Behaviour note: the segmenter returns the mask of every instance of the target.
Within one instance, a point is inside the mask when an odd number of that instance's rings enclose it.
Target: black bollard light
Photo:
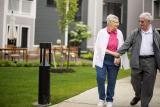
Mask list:
[[[39,87],[38,100],[38,104],[41,105],[49,105],[50,103],[50,72],[51,56],[51,43],[40,43],[40,59],[39,74]],[[47,57],[47,55],[46,51],[50,51],[48,52],[49,56],[48,54],[49,57]]]

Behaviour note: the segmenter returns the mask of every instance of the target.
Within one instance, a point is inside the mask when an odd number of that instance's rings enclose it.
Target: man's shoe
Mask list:
[[[105,103],[105,101],[103,100],[99,100],[98,104],[96,105],[99,107],[104,107]]]
[[[138,97],[134,97],[130,103],[130,105],[136,105],[140,100],[140,98]]]

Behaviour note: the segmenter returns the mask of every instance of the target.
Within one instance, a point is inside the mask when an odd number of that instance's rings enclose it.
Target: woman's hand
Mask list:
[[[106,53],[110,54],[117,58],[121,57],[119,56],[121,55],[117,52],[114,52],[107,49],[106,48]]]

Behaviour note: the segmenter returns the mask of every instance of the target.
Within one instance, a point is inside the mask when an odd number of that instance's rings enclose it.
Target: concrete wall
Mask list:
[[[82,0],[81,11],[81,21],[83,21],[87,26],[88,18],[88,10],[87,12],[88,8],[88,0]],[[81,48],[82,52],[84,50],[86,50],[87,46],[87,41],[83,41],[81,44]]]
[[[94,45],[98,31],[102,28],[102,18],[103,14],[102,16],[103,9],[102,11],[103,7],[102,0],[88,0],[88,25],[91,32],[92,33],[92,37],[87,41],[87,47],[89,48],[93,48],[94,46]]]
[[[127,21],[128,7],[128,0],[123,0],[121,1],[123,10],[122,11],[122,22],[119,27],[119,28],[122,32],[124,37],[124,39],[126,39],[127,33]]]
[[[88,0],[82,0],[82,9],[81,7],[82,11],[81,9],[82,14],[81,12],[82,18],[81,20],[86,24],[87,24],[88,18],[88,10],[87,12],[88,8]]]
[[[2,47],[3,39],[3,30],[4,16],[4,0],[0,0],[0,47]]]
[[[143,7],[142,2],[143,4],[143,0],[128,0],[128,8],[127,23],[127,35],[129,35],[132,30],[139,26],[139,24],[138,19],[139,21],[139,16],[142,12]]]

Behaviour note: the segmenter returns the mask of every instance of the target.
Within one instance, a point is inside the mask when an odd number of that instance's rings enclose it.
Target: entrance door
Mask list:
[[[21,45],[22,48],[27,48],[28,36],[28,28],[26,27],[22,27],[22,32]]]
[[[105,27],[107,23],[106,20],[107,15],[111,14],[115,14],[114,15],[118,16],[120,22],[120,26],[119,27],[121,31],[122,31],[124,35],[126,35],[127,23],[127,0],[103,0],[103,4],[104,2],[103,7],[103,27]],[[124,36],[124,40],[126,37],[127,36]]]

